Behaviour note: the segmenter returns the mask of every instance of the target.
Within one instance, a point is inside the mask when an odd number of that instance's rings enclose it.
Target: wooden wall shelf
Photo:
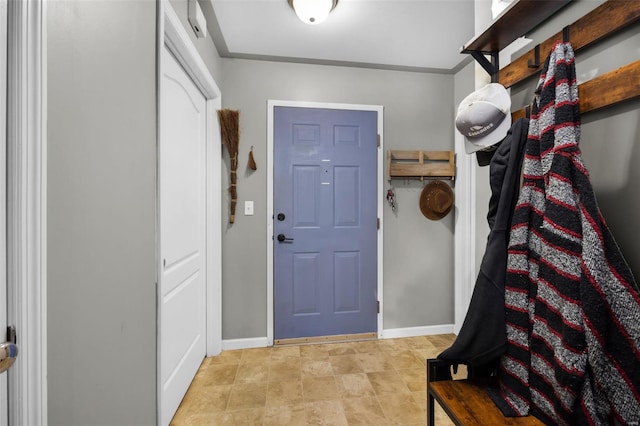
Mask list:
[[[546,20],[560,9],[572,1],[570,0],[516,0],[507,7],[493,22],[485,31],[474,38],[462,47],[462,53],[470,53],[473,51],[478,51],[486,54],[502,50],[518,38],[526,34]]]
[[[539,75],[544,62],[554,43],[559,40],[568,39],[576,53],[629,26],[640,23],[640,1],[609,0],[585,15],[514,60],[508,65],[498,71],[494,68],[487,71],[492,73],[492,81],[498,82],[508,88],[534,75]],[[537,25],[533,17],[544,20],[571,1],[565,0],[538,1],[534,0],[520,0],[511,4],[486,31],[465,45],[462,52],[477,55],[491,54],[497,56],[499,51]],[[581,113],[585,113],[628,100],[640,97],[640,61],[636,61],[584,83],[579,86]],[[512,120],[528,116],[529,106],[512,112]],[[518,21],[525,15],[529,17],[522,22]]]
[[[387,153],[387,179],[390,180],[395,178],[406,179],[447,179],[454,180],[455,176],[455,155],[454,151],[409,151],[389,150]]]
[[[492,77],[492,82],[498,82],[498,53],[518,38],[524,35],[542,23],[560,9],[568,4],[572,0],[516,0],[501,13],[485,31],[474,38],[462,47],[461,52],[471,54],[478,62]],[[491,55],[491,61],[487,60],[484,55]]]

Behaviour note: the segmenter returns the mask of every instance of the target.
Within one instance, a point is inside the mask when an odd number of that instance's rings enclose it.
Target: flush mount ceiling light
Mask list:
[[[324,21],[332,10],[336,7],[338,0],[287,0],[289,4],[293,9],[300,20],[307,24],[316,25]]]

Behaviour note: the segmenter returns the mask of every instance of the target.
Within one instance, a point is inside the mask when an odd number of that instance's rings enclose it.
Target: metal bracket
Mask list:
[[[534,51],[534,59],[533,63],[530,59],[527,62],[528,67],[531,68],[537,68],[541,65],[540,60],[540,46],[539,44],[535,46]]]
[[[570,27],[568,24],[567,26],[563,28],[563,42],[570,42]]]
[[[491,83],[498,83],[499,61],[499,52],[491,52],[489,55],[491,58],[490,62],[481,51],[469,51],[470,55],[476,60],[491,77]]]

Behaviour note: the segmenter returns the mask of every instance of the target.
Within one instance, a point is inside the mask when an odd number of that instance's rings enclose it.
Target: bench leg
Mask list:
[[[427,359],[427,426],[433,426],[435,423],[435,411],[434,407],[435,401],[429,390],[429,382],[432,382],[444,380],[452,380],[450,368],[452,364],[448,362],[436,359]]]
[[[430,392],[427,392],[427,426],[434,426],[435,422],[434,415],[434,407],[435,401],[433,397]]]

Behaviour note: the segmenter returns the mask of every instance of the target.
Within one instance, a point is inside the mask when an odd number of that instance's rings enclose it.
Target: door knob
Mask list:
[[[295,240],[292,238],[288,238],[283,234],[278,234],[277,239],[280,242],[291,241]]]
[[[18,354],[18,348],[16,344],[12,342],[5,342],[0,344],[0,373],[4,372],[9,369],[14,362]]]

